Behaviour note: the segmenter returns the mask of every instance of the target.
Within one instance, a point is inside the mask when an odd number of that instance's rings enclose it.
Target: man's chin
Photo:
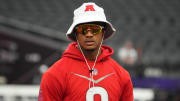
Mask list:
[[[97,49],[95,48],[87,48],[83,50],[87,51],[95,51]]]
[[[98,48],[94,47],[87,47],[83,49],[86,51],[94,51]]]

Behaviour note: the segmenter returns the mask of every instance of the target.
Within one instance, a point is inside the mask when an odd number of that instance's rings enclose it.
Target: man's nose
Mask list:
[[[88,37],[92,37],[93,36],[92,29],[87,29],[86,34],[84,34]]]

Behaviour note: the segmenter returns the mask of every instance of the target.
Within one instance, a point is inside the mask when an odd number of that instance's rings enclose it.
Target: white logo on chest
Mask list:
[[[104,76],[96,80],[90,78],[79,74],[73,73],[71,74],[73,74],[80,77],[88,80],[93,82],[97,84],[98,83],[104,79],[110,76],[111,75],[115,73],[111,73]]]

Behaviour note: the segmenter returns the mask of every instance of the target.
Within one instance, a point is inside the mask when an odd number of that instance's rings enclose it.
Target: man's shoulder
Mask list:
[[[113,67],[116,72],[116,73],[120,79],[120,80],[122,84],[127,84],[130,80],[131,82],[131,78],[129,72],[117,62],[113,59],[111,61],[113,62],[111,62]]]
[[[51,66],[50,66],[47,72],[53,73],[54,72],[63,72],[67,70],[70,64],[68,60],[69,59],[63,58],[62,58],[58,60]]]
[[[127,75],[129,75],[129,72],[116,61],[114,59],[110,58],[111,60],[111,64],[115,70],[122,74]]]

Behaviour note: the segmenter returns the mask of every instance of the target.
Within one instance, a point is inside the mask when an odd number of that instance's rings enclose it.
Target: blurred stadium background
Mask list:
[[[72,22],[73,14],[73,10],[78,7],[84,2],[93,1],[104,8],[108,20],[113,24],[117,31],[114,37],[103,43],[109,45],[115,49],[115,53],[113,56],[118,62],[117,52],[120,47],[128,40],[132,41],[136,49],[141,51],[140,52],[138,60],[131,75],[134,87],[135,101],[180,101],[180,27],[180,0],[0,0],[0,101],[37,101],[38,91],[42,73],[50,66],[61,57],[62,53],[70,41],[69,42],[65,36],[65,34]]]

